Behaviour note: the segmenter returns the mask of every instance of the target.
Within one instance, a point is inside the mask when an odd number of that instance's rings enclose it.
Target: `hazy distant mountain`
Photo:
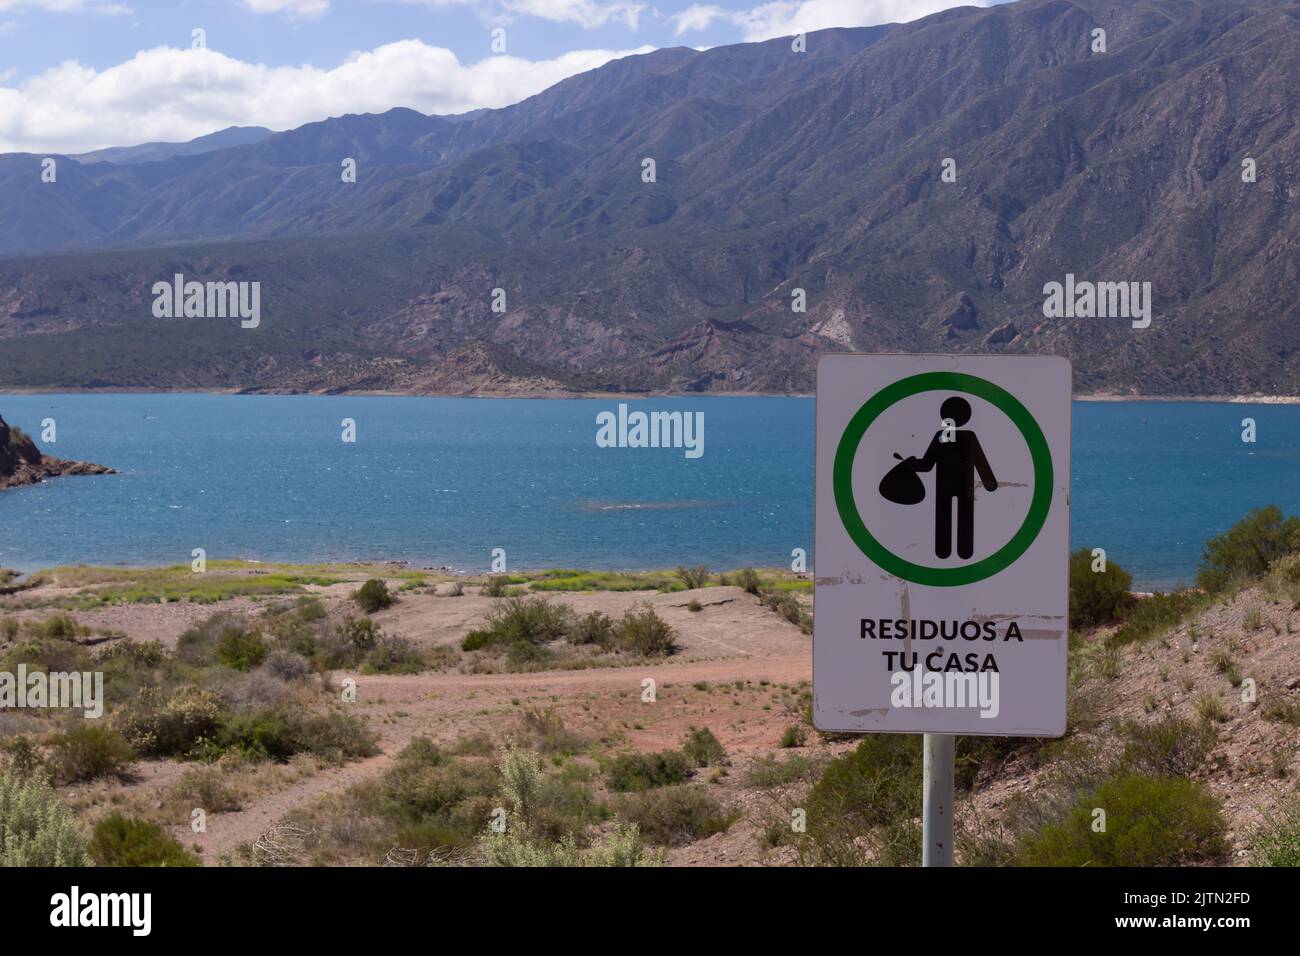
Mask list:
[[[802,55],[785,39],[697,51],[675,48],[613,62],[508,108],[449,119],[404,110],[331,119],[232,148],[138,164],[60,162],[57,184],[40,183],[38,156],[0,157],[0,285],[0,385],[453,391],[531,389],[810,390],[817,356],[831,350],[1052,351],[1074,358],[1077,387],[1153,393],[1300,392],[1297,213],[1300,4],[1265,0],[1027,0],[987,9],[959,8],[906,25],[810,33]],[[151,286],[179,272],[190,278],[261,282],[262,324],[250,331],[229,320],[153,319]],[[1151,282],[1152,325],[1136,330],[1127,318],[1045,318],[1043,287],[1070,274],[1083,282]],[[342,182],[341,165],[356,160],[357,182]],[[492,312],[493,289],[504,289],[506,313]],[[1243,182],[1243,160],[1254,160],[1258,181]],[[642,182],[645,159],[654,159],[656,182]],[[1093,52],[1094,30],[1105,30],[1106,52]],[[807,312],[791,309],[798,288],[806,293]],[[945,159],[955,162],[956,182],[944,182]]]
[[[185,142],[153,142],[127,147],[111,147],[70,156],[82,164],[105,162],[123,165],[157,161],[177,156],[195,155],[236,146],[256,143],[274,133],[265,127],[245,127],[234,126]]]

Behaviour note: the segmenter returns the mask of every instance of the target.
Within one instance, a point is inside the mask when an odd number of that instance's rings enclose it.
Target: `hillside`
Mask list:
[[[1291,78],[1300,68],[1300,4],[1272,0],[1027,0],[989,8],[958,8],[905,25],[811,33],[805,55],[782,39],[706,50],[668,49],[615,61],[505,109],[445,118],[404,110],[327,120],[230,148],[132,163],[60,161],[58,183],[40,183],[38,156],[0,155],[0,347],[0,387],[212,388],[309,391],[392,389],[421,393],[631,391],[811,391],[817,357],[831,350],[1048,352],[1072,357],[1078,391],[1158,395],[1300,393],[1293,284],[1300,267],[1294,175],[1300,155]],[[179,272],[188,279],[261,282],[264,319],[254,332],[220,319],[154,319],[152,285]],[[1043,285],[1070,275],[1086,281],[1152,283],[1151,327],[1135,330],[1128,318],[1045,318]],[[357,182],[341,182],[343,159],[357,160]],[[1092,52],[1093,30],[1106,30],[1106,52]],[[643,159],[655,159],[655,183],[642,182]],[[795,289],[806,291],[807,312],[791,310]],[[505,290],[505,312],[492,312],[493,289]],[[946,158],[955,161],[956,182],[940,179]],[[1257,181],[1242,181],[1245,159],[1255,160]]]

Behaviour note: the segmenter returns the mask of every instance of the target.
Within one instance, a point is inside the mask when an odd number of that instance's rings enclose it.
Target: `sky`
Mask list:
[[[669,0],[0,0],[0,152],[67,153],[153,141],[183,141],[233,125],[258,125],[280,130],[347,113],[380,112],[399,105],[438,115],[508,105],[615,58],[672,46],[706,47],[758,40],[827,28],[909,21],[956,5],[989,5],[986,0],[777,0],[770,2]]]

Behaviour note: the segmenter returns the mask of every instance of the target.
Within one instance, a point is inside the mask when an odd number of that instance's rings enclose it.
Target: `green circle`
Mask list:
[[[992,382],[965,373],[949,372],[921,373],[893,383],[871,397],[850,419],[837,447],[833,469],[833,487],[837,511],[848,534],[861,551],[882,569],[913,583],[941,587],[961,586],[985,579],[1008,567],[1030,547],[1045,523],[1051,503],[1053,472],[1050,450],[1043,432],[1029,411],[1013,395]],[[868,530],[857,509],[852,487],[852,466],[858,448],[868,428],[882,412],[904,398],[932,390],[959,391],[982,398],[1001,410],[1019,429],[1029,449],[1034,469],[1034,488],[1028,513],[1014,536],[1000,550],[972,564],[949,568],[935,568],[909,562],[885,548]]]

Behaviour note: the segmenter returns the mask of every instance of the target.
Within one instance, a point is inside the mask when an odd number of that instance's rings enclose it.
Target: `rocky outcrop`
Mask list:
[[[19,429],[9,426],[0,416],[0,489],[38,483],[48,478],[66,475],[90,475],[115,473],[114,469],[89,462],[64,460],[43,455],[29,436]]]

